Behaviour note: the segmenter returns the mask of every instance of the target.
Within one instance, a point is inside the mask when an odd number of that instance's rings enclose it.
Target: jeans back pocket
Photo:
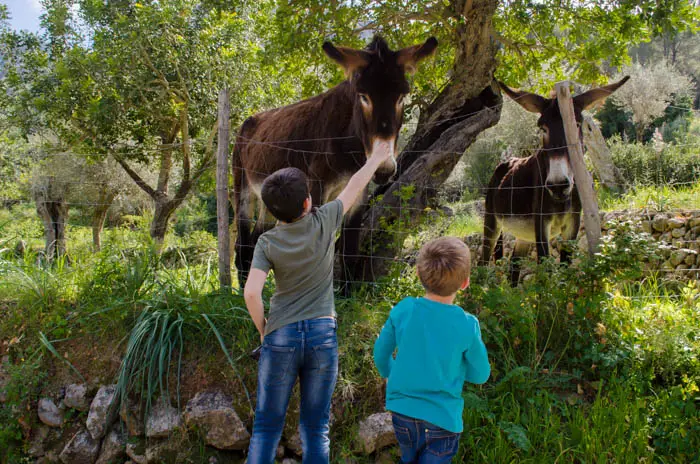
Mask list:
[[[426,429],[426,452],[433,455],[441,457],[445,457],[455,455],[458,449],[460,434],[451,432],[444,430],[434,430]]]
[[[261,375],[261,379],[265,386],[271,386],[284,384],[291,364],[295,354],[296,347],[283,347],[267,344],[263,344],[262,348],[259,368]]]

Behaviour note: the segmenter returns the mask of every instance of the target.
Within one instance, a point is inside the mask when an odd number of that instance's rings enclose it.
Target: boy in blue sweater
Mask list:
[[[477,318],[453,304],[457,291],[468,288],[470,272],[470,253],[463,241],[453,237],[444,237],[427,243],[420,251],[417,262],[417,274],[427,293],[421,298],[406,297],[393,308],[374,346],[374,359],[381,376],[388,379],[386,394],[386,408],[393,413],[393,425],[401,450],[403,463],[450,463],[458,449],[459,437],[463,428],[462,416],[463,408],[462,390],[465,381],[478,384],[484,383],[490,375],[490,367]],[[396,348],[397,352],[394,360],[393,353]]]

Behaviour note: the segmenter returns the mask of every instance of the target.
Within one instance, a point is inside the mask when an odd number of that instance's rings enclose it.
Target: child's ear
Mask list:
[[[303,203],[305,213],[306,212],[308,212],[311,210],[312,204],[312,199],[310,194],[304,201],[304,205]]]
[[[469,287],[470,282],[470,278],[469,280],[468,276],[462,284],[460,288],[460,290],[464,290],[468,287]]]

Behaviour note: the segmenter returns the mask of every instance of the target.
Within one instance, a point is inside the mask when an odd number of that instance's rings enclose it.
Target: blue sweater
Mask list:
[[[462,397],[464,381],[479,384],[484,383],[490,375],[490,367],[485,346],[481,338],[480,326],[477,318],[455,305],[449,305],[422,298],[408,297],[399,302],[392,310],[374,346],[374,360],[381,376],[388,379],[386,394],[386,410],[429,422],[451,432],[463,432],[462,414],[464,405]],[[397,347],[397,354],[394,360],[393,353]]]

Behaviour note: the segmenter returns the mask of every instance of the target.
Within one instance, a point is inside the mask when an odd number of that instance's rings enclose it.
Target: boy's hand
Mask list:
[[[373,143],[372,152],[370,159],[371,161],[375,161],[380,164],[390,158],[393,154],[394,150],[394,141],[378,140]]]
[[[377,140],[373,144],[371,156],[360,170],[353,175],[344,189],[337,197],[343,204],[343,215],[351,209],[361,192],[366,188],[372,177],[380,166],[388,160],[393,155],[394,147],[394,141]]]
[[[262,344],[264,341],[264,336],[265,338],[264,332],[265,334],[265,328],[267,324],[267,320],[265,317],[263,327],[261,331],[260,332],[260,339]]]

